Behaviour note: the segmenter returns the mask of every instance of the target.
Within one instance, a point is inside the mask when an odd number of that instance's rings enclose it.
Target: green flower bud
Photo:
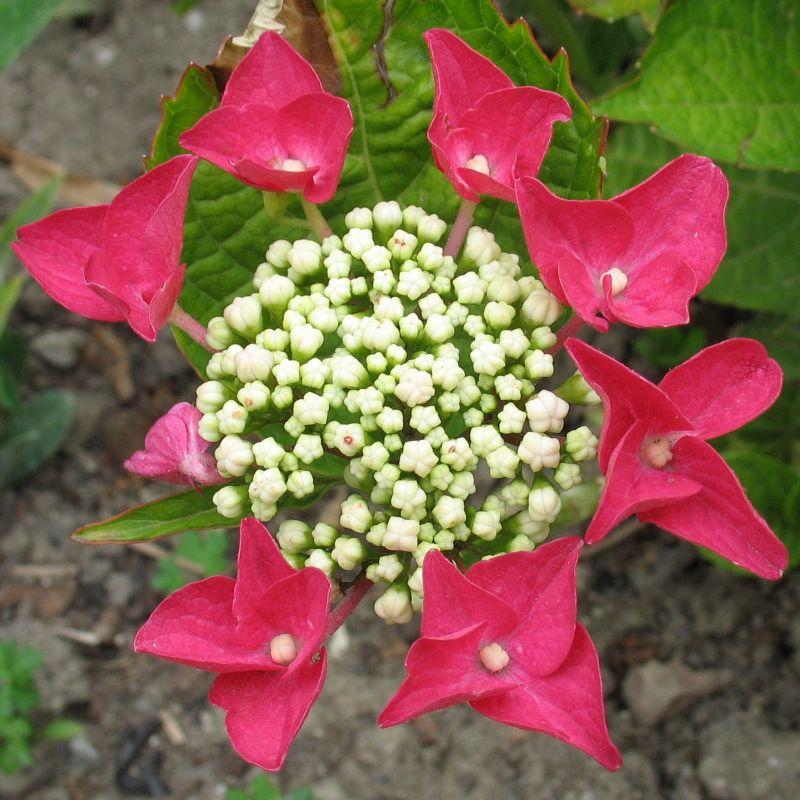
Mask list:
[[[290,474],[286,482],[287,489],[295,498],[300,499],[312,493],[315,487],[312,473],[306,470],[296,470]]]
[[[314,544],[321,548],[328,548],[332,546],[335,540],[338,535],[338,531],[333,526],[321,522],[316,524],[312,530],[312,536]]]
[[[356,258],[361,258],[364,252],[374,245],[372,230],[353,228],[346,233],[342,238],[343,245],[349,253]]]
[[[372,212],[369,208],[357,207],[350,211],[345,217],[345,224],[348,228],[355,229],[371,229],[373,225],[373,217]]]
[[[434,243],[439,241],[443,236],[447,229],[447,224],[435,214],[421,216],[417,222],[417,230],[420,240],[426,243]]]
[[[331,577],[335,569],[335,563],[328,552],[322,549],[317,548],[310,551],[310,552],[304,563],[305,567],[313,567],[319,569],[329,577]]]
[[[570,490],[582,482],[581,470],[579,465],[571,462],[562,462],[555,471],[553,478],[560,487],[566,491]]]
[[[288,266],[287,255],[292,246],[291,242],[284,240],[278,240],[270,244],[266,254],[266,261],[278,270],[285,270]]]
[[[535,484],[529,495],[529,505],[528,510],[531,517],[535,520],[551,523],[555,520],[561,509],[561,499],[557,491],[548,484],[544,483]]]
[[[292,451],[299,461],[307,465],[311,464],[323,456],[322,438],[319,435],[303,433],[298,436]]]
[[[402,624],[410,621],[413,616],[413,609],[408,588],[397,585],[392,585],[376,600],[374,607],[375,613],[389,624]]]
[[[317,272],[321,267],[322,263],[322,253],[320,244],[311,240],[297,240],[292,245],[286,256],[289,266],[296,272],[298,276],[305,277],[310,276]]]
[[[290,300],[295,296],[296,290],[294,283],[286,276],[278,275],[274,275],[262,281],[259,291],[259,298],[261,303],[273,314],[277,315],[281,314],[285,311]]]
[[[495,539],[501,528],[502,525],[499,513],[490,511],[482,510],[476,513],[471,526],[473,534],[486,541],[491,541]]]
[[[224,486],[213,495],[212,499],[217,511],[221,516],[232,519],[242,518],[245,512],[245,504],[247,500],[247,488],[239,486]]]
[[[488,466],[491,477],[496,479],[505,478],[513,478],[516,474],[519,463],[519,458],[517,454],[507,446],[503,445],[489,453],[486,457],[486,461]]]
[[[279,526],[276,538],[282,550],[286,553],[299,553],[312,548],[314,543],[310,526],[303,522],[298,520],[286,520]]]
[[[461,500],[465,500],[476,492],[476,487],[474,475],[472,472],[465,471],[454,474],[447,491],[449,494]]]
[[[207,329],[207,342],[209,346],[217,350],[221,350],[233,343],[235,335],[223,317],[218,316],[211,319],[208,324]]]
[[[410,519],[414,518],[421,508],[424,511],[426,503],[426,495],[415,480],[403,479],[394,481],[392,487],[391,505],[399,511],[401,515]]]
[[[367,551],[363,543],[358,538],[342,536],[336,539],[334,547],[331,553],[332,559],[343,569],[348,571],[356,568],[364,559],[367,555]]]
[[[566,434],[565,446],[566,450],[576,462],[586,461],[595,458],[597,454],[598,440],[591,430],[586,426],[582,426],[578,428],[570,431]]]
[[[376,204],[373,209],[372,214],[374,225],[382,235],[387,236],[393,231],[403,224],[403,213],[399,204],[395,201],[384,201]]]
[[[294,396],[291,387],[279,385],[273,389],[271,396],[271,402],[273,407],[277,410],[282,410],[288,408],[293,402]]]
[[[196,391],[196,405],[199,411],[205,414],[214,413],[220,409],[227,399],[230,399],[230,393],[225,384],[219,381],[207,381],[199,385]]]
[[[434,517],[441,527],[446,529],[451,528],[466,521],[466,514],[463,500],[447,495],[442,495],[437,501],[432,512]]]
[[[234,298],[231,304],[226,307],[223,313],[224,319],[228,326],[237,333],[250,338],[254,337],[262,328],[262,308],[258,296],[250,296]]]

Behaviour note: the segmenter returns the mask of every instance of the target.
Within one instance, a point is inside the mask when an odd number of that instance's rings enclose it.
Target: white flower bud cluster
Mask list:
[[[273,241],[255,272],[253,293],[236,299],[209,326],[209,340],[216,348],[197,393],[201,436],[214,444],[219,473],[232,481],[213,495],[219,512],[231,519],[251,515],[268,522],[280,509],[307,505],[334,482],[344,480],[353,491],[341,504],[336,526],[287,521],[276,532],[279,545],[292,564],[314,566],[333,577],[358,570],[387,587],[374,608],[387,622],[406,622],[422,603],[422,564],[427,551],[459,551],[472,560],[514,550],[530,550],[546,538],[561,509],[561,493],[581,482],[581,462],[595,457],[598,440],[587,427],[563,432],[570,407],[563,394],[540,386],[554,375],[552,326],[563,313],[560,303],[515,255],[503,252],[492,233],[477,227],[470,229],[459,259],[445,255],[440,244],[448,225],[436,215],[391,201],[353,210],[344,217],[348,232],[322,240]],[[476,471],[481,463],[501,487],[482,502],[476,499]],[[571,379],[571,388],[587,395],[586,387]]]

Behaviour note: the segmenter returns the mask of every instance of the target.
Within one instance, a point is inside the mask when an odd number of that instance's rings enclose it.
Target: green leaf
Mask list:
[[[76,541],[90,544],[127,543],[155,540],[186,531],[229,527],[239,522],[222,516],[217,512],[211,498],[219,487],[208,487],[200,491],[188,491],[167,496],[126,511],[107,520],[85,526],[73,533],[72,538]],[[305,508],[318,500],[331,486],[331,481],[316,481],[316,490],[299,501],[287,493],[277,504],[279,511]]]
[[[9,316],[21,293],[26,276],[25,272],[12,276],[4,282],[0,283],[0,334],[1,336],[6,327]]]
[[[708,338],[706,333],[703,329],[696,327],[682,327],[679,328],[653,329],[639,332],[634,341],[634,348],[637,353],[653,364],[665,369],[671,369],[691,357],[708,344]]]
[[[797,64],[800,51],[800,16],[796,0],[678,0],[661,16],[653,43],[642,59],[640,73],[632,82],[610,93],[594,108],[616,120],[652,123],[660,134],[688,149],[732,164],[771,169],[800,169],[800,71]]]
[[[231,526],[232,522],[218,513],[211,499],[217,488],[211,487],[200,492],[188,491],[171,495],[131,509],[107,520],[83,527],[73,534],[74,540],[85,543],[122,543],[148,541],[168,536],[188,530],[199,530]]]
[[[724,453],[725,460],[737,474],[751,501],[789,551],[789,568],[800,565],[800,476],[795,470],[771,456],[751,450],[732,450]],[[745,574],[749,574],[713,553],[703,549],[704,554],[717,565]]]
[[[200,3],[202,0],[173,0],[171,6],[175,13],[179,15],[183,15]]]
[[[189,561],[201,568],[205,577],[227,573],[230,569],[229,542],[227,532],[223,530],[212,530],[207,532],[191,531],[184,534],[175,550],[175,558],[170,558],[160,561],[151,581],[154,588],[167,594],[175,591],[190,581],[198,579],[196,574],[191,574],[182,567],[178,559]]]
[[[490,0],[464,0],[430,3],[407,0],[384,4],[355,0],[322,0],[317,4],[324,18],[342,82],[341,93],[352,104],[356,127],[337,194],[322,210],[335,227],[352,207],[390,199],[421,206],[453,220],[460,200],[434,165],[426,133],[432,109],[433,83],[428,53],[421,34],[430,27],[443,26],[453,30],[507,71],[515,81],[562,92],[574,109],[573,122],[556,125],[552,145],[540,175],[560,194],[583,198],[597,196],[600,178],[599,159],[605,128],[604,120],[594,118],[572,86],[566,57],[560,53],[551,63],[538,48],[525,24],[507,25]],[[280,238],[294,239],[310,235],[298,199],[290,197],[283,211],[267,213],[261,194],[204,162],[195,173],[186,220],[183,259],[189,268],[180,304],[202,323],[219,313],[233,297],[252,291],[252,277],[270,241]],[[506,249],[526,253],[515,206],[489,199],[478,207],[477,222],[492,229]],[[202,372],[209,355],[179,334],[177,340],[193,365]]]
[[[174,97],[162,97],[162,118],[152,143],[150,155],[145,158],[145,167],[149,170],[177,155],[188,152],[179,146],[178,140],[181,133],[190,128],[203,116],[217,106],[219,99],[218,89],[211,73],[208,69],[191,63],[185,71],[179,83]]]
[[[0,284],[3,280],[12,255],[9,245],[15,239],[18,228],[41,218],[52,209],[56,201],[62,180],[60,177],[56,177],[26,198],[4,221],[0,229]]]
[[[730,182],[730,197],[727,214],[728,251],[712,282],[703,293],[703,298],[743,308],[784,313],[795,317],[799,315],[797,299],[800,295],[800,206],[800,175],[725,167],[724,171]],[[607,153],[608,176],[604,194],[613,196],[644,179],[680,153],[679,149],[640,126],[621,126],[613,131]]]
[[[57,390],[51,390],[32,397],[0,425],[0,488],[13,485],[34,472],[57,452],[69,433],[75,415],[75,402],[69,393]]]
[[[45,727],[41,734],[43,738],[56,741],[68,741],[80,735],[83,730],[83,725],[76,720],[68,719],[60,719],[52,722]]]
[[[50,20],[60,4],[61,0],[36,0],[36,2],[23,2],[19,0],[0,0],[0,74],[4,71],[40,33]]]
[[[614,21],[622,17],[638,14],[642,14],[649,24],[653,24],[659,16],[661,5],[661,0],[567,0],[576,11],[595,16],[610,22]]]

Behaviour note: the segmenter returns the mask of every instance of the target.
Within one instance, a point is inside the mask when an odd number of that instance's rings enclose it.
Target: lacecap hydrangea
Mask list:
[[[440,245],[447,223],[418,207],[383,201],[373,208],[355,208],[345,216],[346,232],[322,240],[272,241],[255,273],[252,293],[235,299],[208,326],[208,343],[217,350],[207,366],[208,380],[197,388],[201,437],[217,444],[214,455],[221,475],[232,480],[213,495],[218,512],[235,520],[250,515],[268,522],[282,506],[315,499],[339,476],[352,489],[339,508],[338,525],[284,521],[276,535],[283,554],[296,566],[316,566],[331,576],[357,569],[389,587],[375,603],[376,612],[389,622],[407,621],[423,599],[419,566],[428,550],[469,551],[471,560],[510,551],[531,550],[546,538],[562,507],[561,494],[582,481],[581,464],[596,456],[597,440],[588,427],[566,428],[571,402],[596,402],[598,398],[577,375],[553,387],[553,325],[562,317],[562,306],[516,255],[503,251],[491,232],[471,227],[458,258],[445,255]],[[480,492],[476,476],[482,461],[494,483],[489,495]]]

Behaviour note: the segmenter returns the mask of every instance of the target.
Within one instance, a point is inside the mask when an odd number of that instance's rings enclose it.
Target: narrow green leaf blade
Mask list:
[[[50,20],[60,4],[62,0],[38,0],[34,2],[17,0],[0,0],[0,74],[4,71],[41,32]]]
[[[35,395],[22,405],[4,425],[0,445],[0,488],[13,485],[34,472],[57,452],[63,443],[71,427],[75,412],[75,401],[69,393],[57,390],[52,390]]]
[[[131,509],[109,519],[83,527],[72,535],[75,540],[84,543],[125,543],[155,540],[188,530],[199,530],[229,527],[234,523],[218,513],[211,499],[216,489],[212,487],[198,492],[192,490],[171,495]]]

